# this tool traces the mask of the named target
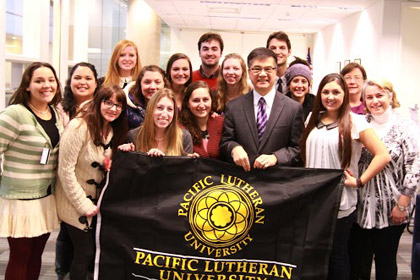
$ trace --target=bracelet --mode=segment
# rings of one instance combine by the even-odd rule
[[[358,189],[359,188],[363,187],[363,184],[360,178],[360,177],[356,179],[356,184]]]
[[[397,203],[397,205],[396,205],[401,212],[405,212],[407,209],[407,207],[402,206]]]

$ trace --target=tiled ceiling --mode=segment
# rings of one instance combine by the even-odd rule
[[[176,28],[208,29],[226,31],[269,32],[281,30],[291,33],[313,33],[354,13],[359,12],[379,0],[316,0],[312,1],[294,0],[246,0],[242,1],[234,0],[145,0],[169,26]]]

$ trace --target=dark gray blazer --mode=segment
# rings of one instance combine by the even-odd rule
[[[253,90],[246,94],[228,103],[225,112],[225,116],[222,139],[221,138],[220,147],[222,155],[229,160],[233,161],[231,154],[233,148],[239,145],[241,145],[247,153],[250,161],[251,167],[258,156],[262,154],[273,154],[277,157],[278,165],[287,166],[292,166],[297,165],[300,160],[300,152],[299,145],[300,137],[304,127],[304,116],[301,104],[278,92],[276,94],[268,121],[266,130],[260,144],[258,138],[257,127],[253,104]]]

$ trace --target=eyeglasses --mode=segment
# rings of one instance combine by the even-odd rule
[[[123,105],[122,104],[118,104],[111,102],[113,101],[107,100],[103,100],[103,101],[104,106],[108,109],[111,109],[114,105],[117,111],[121,111],[123,107]]]
[[[269,66],[265,67],[255,66],[250,69],[252,73],[256,74],[260,74],[263,71],[268,74],[270,74],[274,72],[277,68],[278,67],[273,67]]]
[[[351,82],[353,80],[358,82],[359,81],[363,80],[363,77],[359,76],[345,76],[344,78],[346,82]]]

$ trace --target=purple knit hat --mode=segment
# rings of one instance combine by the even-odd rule
[[[298,63],[300,64],[295,64],[290,67],[286,70],[285,77],[286,77],[287,85],[290,85],[291,80],[295,77],[297,76],[301,76],[305,77],[308,81],[308,85],[311,81],[311,72],[309,67],[303,64],[302,64]]]

